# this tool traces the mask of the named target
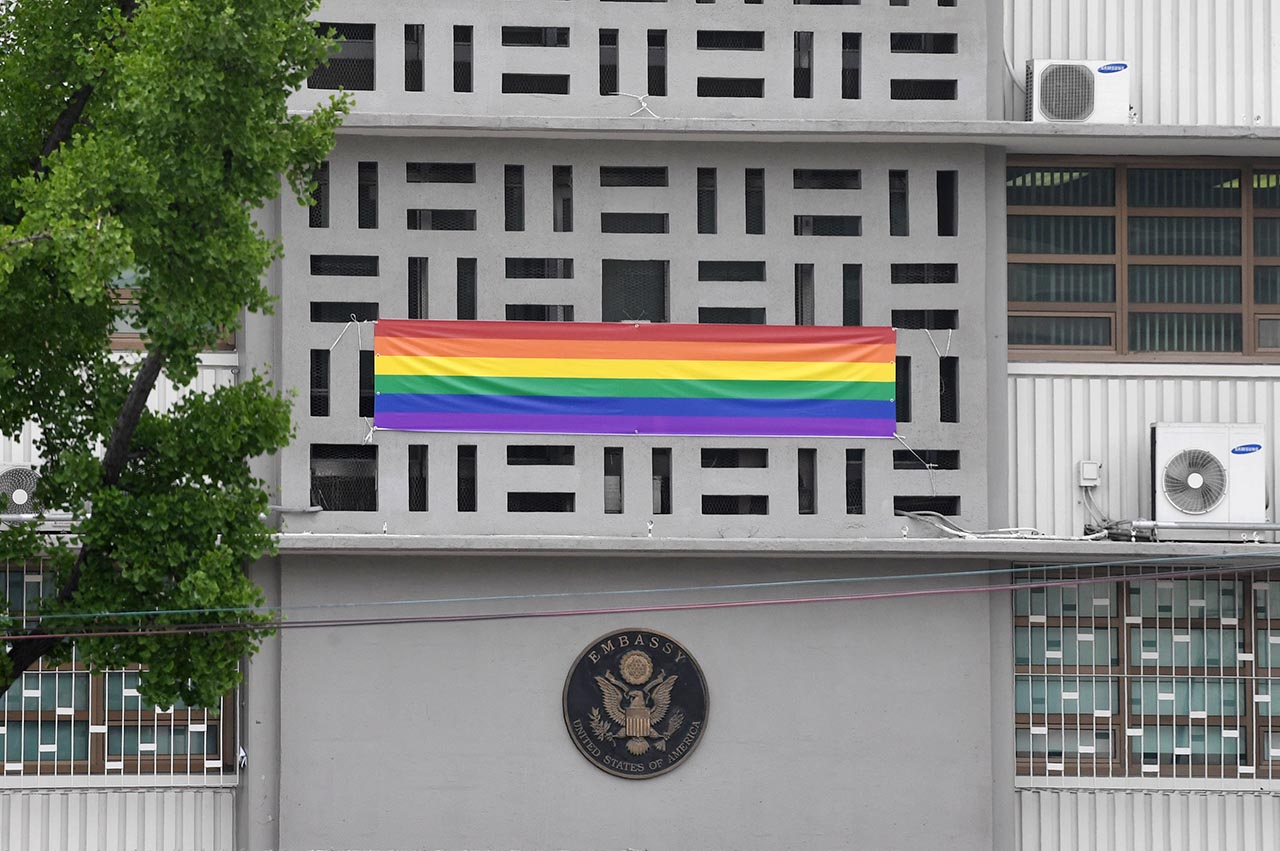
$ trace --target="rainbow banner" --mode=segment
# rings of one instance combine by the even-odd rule
[[[886,327],[848,327],[404,320],[381,320],[375,324],[375,428],[411,431],[525,433],[545,434],[860,437],[892,437],[895,431],[895,331]]]

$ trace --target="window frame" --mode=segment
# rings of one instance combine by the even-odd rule
[[[1110,217],[1114,222],[1115,250],[1114,254],[1016,254],[1006,250],[1007,267],[1019,264],[1053,264],[1106,265],[1115,268],[1115,293],[1113,302],[1007,302],[1007,317],[1107,317],[1111,319],[1111,346],[1074,345],[1050,346],[1008,344],[1009,361],[1049,361],[1160,363],[1275,363],[1280,361],[1280,348],[1259,347],[1261,320],[1280,319],[1280,304],[1255,303],[1255,268],[1280,265],[1280,257],[1258,257],[1254,251],[1254,223],[1260,219],[1280,219],[1280,208],[1254,208],[1255,172],[1280,170],[1280,158],[1029,156],[1007,157],[1005,183],[1007,189],[1009,167],[1070,167],[1114,169],[1115,175],[1114,198],[1111,206],[1015,205],[1006,203],[1006,217],[1030,215]],[[1128,200],[1128,169],[1239,169],[1240,203],[1239,207],[1130,207]],[[1136,313],[1228,314],[1241,317],[1241,351],[1228,352],[1179,351],[1173,352],[1132,351],[1129,336],[1130,316]],[[1229,218],[1241,222],[1241,253],[1237,255],[1132,255],[1128,252],[1130,217]],[[1129,300],[1130,266],[1175,266],[1224,266],[1241,268],[1241,299],[1239,304],[1133,303]]]

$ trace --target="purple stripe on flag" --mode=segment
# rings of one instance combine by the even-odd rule
[[[854,437],[892,437],[895,432],[896,420],[883,418],[863,419],[797,417],[693,417],[578,415],[470,414],[457,414],[418,412],[377,412],[374,421],[375,428],[408,431],[608,435],[642,434],[647,435]]]

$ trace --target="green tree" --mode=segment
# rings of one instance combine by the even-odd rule
[[[334,46],[306,20],[316,0],[0,0],[0,384],[0,433],[14,434],[27,422],[36,423],[43,462],[38,497],[45,511],[71,515],[70,535],[39,534],[33,524],[0,526],[0,557],[21,563],[44,558],[51,588],[34,622],[0,621],[10,640],[0,659],[0,690],[43,656],[64,661],[75,644],[79,657],[99,669],[140,662],[150,670],[142,689],[156,703],[211,704],[237,682],[237,660],[258,647],[267,617],[242,611],[263,602],[261,591],[244,575],[245,564],[273,551],[263,483],[252,475],[247,460],[284,446],[291,432],[288,404],[260,377],[186,399],[166,413],[149,412],[145,401],[159,379],[186,384],[196,373],[198,355],[235,328],[243,311],[270,308],[261,277],[281,249],[256,226],[252,212],[282,191],[281,175],[298,197],[306,197],[311,170],[327,153],[347,102],[340,98],[305,116],[287,114],[286,99]],[[122,320],[142,330],[144,352],[125,360],[110,351],[110,334]],[[129,303],[119,297],[119,281],[131,277]],[[100,612],[154,612],[104,618]]]

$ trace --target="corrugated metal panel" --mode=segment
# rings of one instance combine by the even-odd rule
[[[1018,790],[1015,810],[1016,850],[1021,851],[1273,851],[1280,846],[1280,794],[1246,792],[1068,790]]]
[[[148,400],[149,407],[153,410],[163,410],[171,406],[192,390],[207,392],[217,387],[236,383],[239,368],[230,363],[201,364],[192,384],[175,389],[165,378],[161,378]],[[34,465],[40,461],[34,445],[35,429],[28,423],[16,438],[0,436],[0,470],[11,466]]]
[[[1149,426],[1155,422],[1259,422],[1267,425],[1270,448],[1267,492],[1274,495],[1279,452],[1275,450],[1280,422],[1280,374],[1273,368],[1220,370],[1216,375],[1210,368],[1169,366],[1161,376],[1155,367],[1125,371],[1125,367],[1075,364],[1057,371],[1035,364],[1011,364],[1009,383],[1010,508],[1012,525],[1035,527],[1050,534],[1080,535],[1089,514],[1076,478],[1079,460],[1096,460],[1103,464],[1101,482],[1092,495],[1100,510],[1113,520],[1150,517]],[[1175,376],[1173,372],[1197,373]]]
[[[0,850],[7,851],[137,851],[141,849],[166,849],[170,851],[231,851],[234,845],[234,789],[183,789],[111,790],[86,789],[59,791],[0,791]]]
[[[1022,79],[1027,58],[1127,60],[1137,71],[1132,102],[1143,124],[1222,125],[1277,125],[1280,121],[1280,44],[1274,27],[1280,24],[1280,4],[1274,0],[1005,0],[1005,56],[1018,80],[1006,80],[1006,116],[1016,119],[1022,118]]]

